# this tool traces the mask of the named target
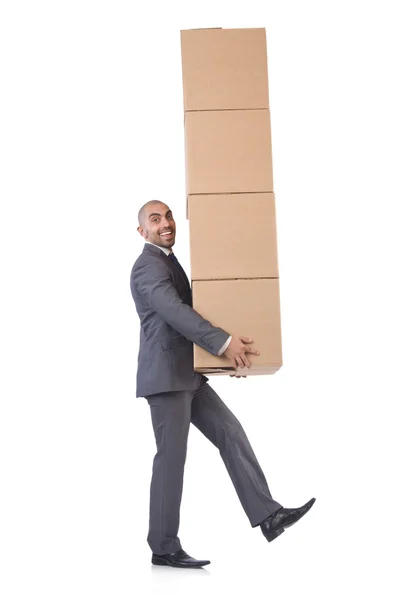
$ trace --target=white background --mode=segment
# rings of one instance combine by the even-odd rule
[[[0,590],[2,599],[108,599],[262,597],[276,599],[395,598],[396,490],[395,486],[396,322],[396,37],[391,2],[284,2],[206,2],[48,1],[24,2],[5,0],[0,11],[1,109],[1,431]],[[134,398],[139,323],[129,289],[130,270],[144,243],[136,231],[138,208],[149,199],[158,198],[171,205],[177,221],[176,253],[189,275],[188,223],[185,219],[183,117],[179,29],[209,27],[267,27],[270,95],[279,254],[284,366],[275,376],[241,379],[212,377],[212,385],[242,422],[278,502],[293,508],[316,496],[317,502],[307,516],[270,545],[248,522],[216,449],[192,427],[189,445],[179,537],[188,554],[213,561],[205,571],[188,571],[151,567],[147,541],[149,485],[155,447],[147,400]],[[239,214],[241,228],[250,228],[254,215]]]

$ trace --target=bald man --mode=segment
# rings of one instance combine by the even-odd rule
[[[152,551],[152,564],[184,568],[200,568],[209,564],[210,560],[195,560],[183,550],[178,534],[184,470],[190,422],[197,427],[217,448],[230,476],[242,506],[253,528],[259,526],[267,541],[272,541],[309,511],[315,501],[315,497],[300,508],[288,509],[273,499],[264,475],[241,424],[208,383],[208,378],[193,370],[193,342],[214,355],[225,354],[235,366],[250,367],[249,354],[260,354],[252,345],[254,341],[243,336],[237,337],[212,324],[193,309],[190,282],[172,250],[175,243],[176,225],[171,209],[163,202],[152,200],[143,205],[138,214],[138,231],[145,241],[144,249],[133,266],[130,281],[132,294],[141,325],[136,397],[145,397],[149,405],[157,449],[154,459],[150,493],[150,509],[148,543]]]

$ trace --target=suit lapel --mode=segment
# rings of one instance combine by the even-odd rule
[[[191,288],[188,279],[184,277],[182,273],[178,268],[168,257],[161,249],[152,244],[146,243],[142,252],[146,251],[153,252],[164,260],[168,266],[179,279],[178,280],[183,283],[184,288],[188,289],[191,298]]]

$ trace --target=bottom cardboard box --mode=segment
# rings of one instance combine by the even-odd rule
[[[215,326],[220,327],[234,336],[245,336],[254,340],[252,346],[261,352],[259,356],[248,354],[252,367],[243,369],[234,367],[231,360],[224,356],[214,356],[199,346],[194,344],[194,370],[207,375],[257,375],[272,374],[279,370],[282,365],[282,352],[279,283],[279,278],[269,278],[267,279],[242,279],[193,281],[192,287],[193,297],[193,307],[200,315],[207,319]]]

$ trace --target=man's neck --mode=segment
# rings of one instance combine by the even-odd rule
[[[172,249],[161,247],[163,246],[159,246],[147,240],[146,239],[146,243],[148,243],[155,246],[160,249],[168,256],[172,250]]]

